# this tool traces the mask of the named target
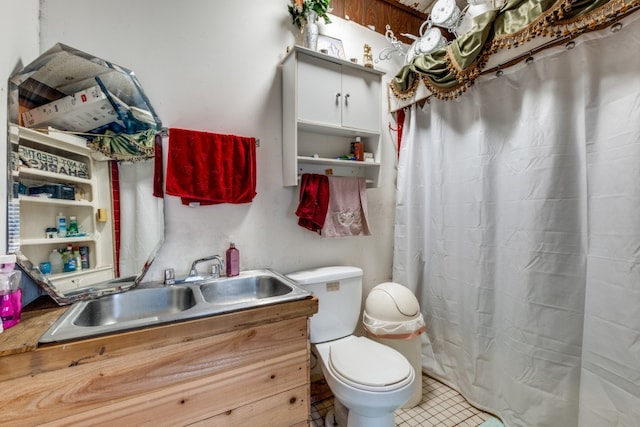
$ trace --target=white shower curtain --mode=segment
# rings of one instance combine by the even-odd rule
[[[508,427],[640,426],[640,51],[640,19],[635,19],[614,36],[579,39],[573,51],[540,53],[530,65],[521,64],[505,71],[502,77],[477,83],[457,101],[433,101],[421,110],[415,106],[407,111],[399,163],[393,279],[410,287],[417,294],[427,326],[423,348],[423,371],[456,388],[475,405],[498,415]]]

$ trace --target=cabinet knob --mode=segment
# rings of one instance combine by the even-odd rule
[[[351,95],[347,93],[345,96],[345,105],[348,105],[348,100],[350,96]]]

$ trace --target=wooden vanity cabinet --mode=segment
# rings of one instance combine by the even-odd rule
[[[308,299],[102,337],[38,347],[36,350],[0,357],[0,403],[3,426],[129,426],[236,426],[245,425],[268,426],[305,426],[309,425],[310,405],[308,318],[317,311],[317,298]]]

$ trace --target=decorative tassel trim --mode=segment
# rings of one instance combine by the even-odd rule
[[[553,27],[553,33],[565,36],[575,36],[586,32],[600,29],[608,25],[620,17],[633,10],[640,7],[640,0],[613,0],[600,7],[583,15],[557,22]]]
[[[454,55],[452,54],[451,45],[447,45],[447,53],[445,57],[445,63],[450,73],[454,75],[456,80],[461,84],[470,80],[475,80],[480,74],[480,69],[478,66],[477,60],[473,62],[470,66],[465,69],[462,68],[457,62]]]
[[[425,74],[420,74],[421,80],[422,82],[432,94],[432,95],[438,99],[445,100],[452,100],[459,97],[461,95],[470,87],[474,84],[474,80],[469,80],[459,83],[453,87],[447,88],[440,87],[433,83],[429,77]]]
[[[415,78],[412,84],[407,90],[403,91],[396,86],[393,81],[389,83],[389,86],[394,95],[397,99],[405,101],[413,98],[418,87],[420,82],[420,78]]]
[[[537,17],[528,25],[515,33],[499,35],[495,35],[489,47],[489,53],[495,53],[499,50],[504,48],[509,49],[517,47],[531,40],[532,38],[540,36],[544,37],[555,34],[548,32],[553,23],[562,19],[565,13],[570,11],[572,7],[572,0],[559,0],[556,4],[545,11]]]
[[[100,135],[87,143],[88,147],[103,154],[112,160],[133,162],[153,158],[155,154],[155,130],[147,130],[134,135],[122,134],[108,134]]]
[[[403,101],[409,100],[414,97],[420,81],[424,84],[427,88],[437,99],[450,100],[455,99],[471,87],[488,62],[491,55],[496,53],[500,49],[516,47],[525,44],[535,37],[572,38],[583,33],[600,29],[640,7],[640,0],[612,0],[592,11],[563,21],[566,12],[572,11],[572,0],[562,0],[536,18],[530,25],[512,34],[500,35],[488,40],[475,61],[464,70],[457,62],[449,44],[445,56],[446,66],[456,81],[452,87],[442,87],[433,82],[426,73],[415,72],[416,77],[410,87],[404,91],[400,90],[393,81],[389,85],[395,97]]]
[[[464,70],[457,61],[453,54],[452,45],[451,43],[446,46],[446,66],[452,73],[456,75],[464,71]]]

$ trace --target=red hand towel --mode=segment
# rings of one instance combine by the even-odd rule
[[[256,195],[256,165],[255,138],[226,135],[172,128],[169,132],[169,144],[165,193],[183,198],[181,203],[189,205],[195,204],[206,205],[222,203],[250,203]]]
[[[329,203],[329,184],[327,176],[316,174],[303,174],[301,178],[299,205],[295,213],[299,218],[298,225],[318,233],[323,228]]]

